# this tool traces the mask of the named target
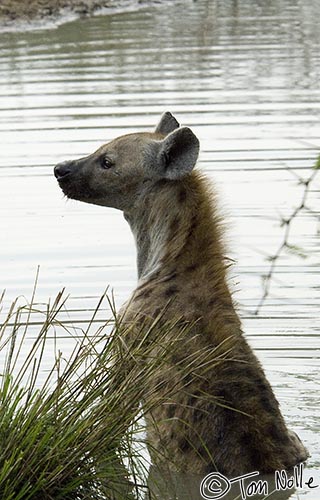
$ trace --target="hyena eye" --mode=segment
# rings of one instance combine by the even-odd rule
[[[103,157],[101,161],[101,167],[104,169],[108,169],[112,168],[114,164],[113,163],[110,159],[110,158],[107,157]]]

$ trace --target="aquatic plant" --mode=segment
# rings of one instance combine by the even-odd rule
[[[168,323],[165,319],[166,307],[158,315],[141,323],[141,316],[127,323],[118,318],[112,295],[103,294],[89,319],[80,318],[76,321],[71,320],[72,312],[64,291],[60,292],[53,301],[43,304],[36,303],[38,273],[30,302],[19,297],[8,307],[3,293],[0,299],[0,500],[126,500],[149,497],[148,473],[150,464],[145,442],[144,414],[152,412],[159,404],[175,402],[176,391],[185,390],[188,394],[190,382],[200,371],[203,377],[215,365],[230,357],[230,347],[226,341],[214,348],[200,347],[187,356],[179,356],[194,339],[189,333],[195,325],[180,317]],[[196,397],[212,401],[213,395],[204,393]],[[153,450],[153,454],[166,452]],[[220,400],[215,402],[223,407]],[[173,355],[177,358],[173,365]],[[179,377],[174,376],[178,369]]]
[[[153,360],[150,355],[152,347],[148,340],[160,320],[156,320],[144,334],[142,340],[128,351],[123,349],[121,363],[115,363],[114,357],[124,336],[132,326],[121,325],[117,322],[112,300],[105,295],[101,299],[86,329],[75,337],[72,327],[61,319],[67,309],[67,299],[60,292],[53,303],[40,310],[34,301],[20,305],[18,300],[12,304],[0,326],[0,499],[5,500],[76,500],[125,499],[136,498],[144,487],[141,483],[141,475],[147,464],[144,449],[136,445],[141,441],[142,423],[142,411],[138,403],[145,395],[148,377],[163,369],[167,354],[179,339],[162,341],[162,355]],[[54,353],[51,369],[44,371],[45,351],[50,342],[57,344],[58,335],[61,330],[75,342],[72,354],[66,357],[59,351]],[[105,299],[114,313],[111,320],[105,321],[91,334],[92,327]],[[157,400],[149,394],[147,399],[157,405]],[[31,346],[26,351],[26,345],[33,335]],[[148,355],[148,368],[142,361]]]

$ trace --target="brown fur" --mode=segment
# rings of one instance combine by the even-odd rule
[[[144,317],[155,318],[155,305],[163,307],[172,299],[163,317],[163,321],[179,318],[195,324],[182,350],[173,357],[171,364],[180,366],[178,370],[168,370],[168,378],[164,373],[162,388],[163,396],[168,390],[167,384],[181,389],[167,402],[157,407],[148,418],[148,440],[155,449],[162,449],[164,460],[172,460],[179,470],[186,470],[204,474],[215,468],[229,477],[251,471],[270,472],[277,469],[288,468],[307,458],[306,451],[296,436],[288,432],[275,397],[259,363],[242,335],[239,319],[234,309],[226,278],[226,262],[223,257],[220,222],[216,214],[214,195],[208,191],[206,179],[194,171],[189,177],[181,181],[160,186],[156,197],[150,192],[153,202],[148,218],[151,224],[143,218],[144,228],[151,233],[154,226],[169,228],[164,244],[164,252],[156,276],[151,275],[136,290],[125,313],[125,319],[130,322],[139,313]],[[193,373],[192,381],[186,383],[181,374],[189,371],[183,364],[184,359],[190,360],[192,353],[203,351],[197,362],[201,369],[201,362],[212,364],[208,372]],[[185,193],[183,205],[178,203],[182,184]],[[223,353],[224,361],[214,365],[217,355]],[[154,461],[159,461],[159,453],[153,453]],[[175,230],[170,235],[170,227],[174,221]],[[167,219],[165,213],[171,213]],[[159,379],[153,383],[159,385]]]
[[[229,477],[257,470],[262,473],[290,467],[306,459],[308,454],[298,437],[287,429],[276,399],[259,362],[243,336],[240,321],[234,307],[227,283],[226,272],[228,266],[221,238],[221,228],[214,193],[210,191],[205,177],[192,170],[197,154],[198,143],[189,129],[179,129],[172,116],[167,113],[154,134],[135,134],[119,138],[76,165],[63,164],[57,167],[56,173],[61,186],[68,196],[84,201],[114,206],[123,210],[137,241],[139,284],[121,313],[122,321],[135,323],[135,333],[127,340],[128,346],[142,336],[145,328],[161,314],[161,325],[179,319],[179,325],[188,324],[183,344],[172,352],[166,372],[159,375],[151,382],[160,402],[147,416],[148,441],[153,459],[158,463],[170,461],[177,469],[204,474],[215,469]],[[117,180],[110,171],[108,185],[101,182],[102,173],[92,167],[101,153],[115,156],[116,169],[121,157]],[[132,157],[136,163],[130,175],[127,165]],[[159,351],[157,338],[154,355]],[[157,335],[165,335],[162,329]]]

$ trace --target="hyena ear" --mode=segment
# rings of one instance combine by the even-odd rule
[[[179,179],[191,172],[195,165],[199,154],[199,141],[192,131],[186,127],[182,127],[172,132],[164,139],[160,143],[160,150],[158,154],[158,167],[160,170],[159,174],[164,178],[175,180]]]
[[[178,122],[170,112],[165,112],[162,116],[155,130],[155,133],[157,133],[161,134],[165,136],[167,135],[176,129],[179,128],[180,124]]]

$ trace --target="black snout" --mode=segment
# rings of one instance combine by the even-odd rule
[[[73,162],[69,161],[65,161],[55,166],[54,170],[54,174],[58,181],[62,179],[67,177],[71,172],[72,171],[71,164]]]

